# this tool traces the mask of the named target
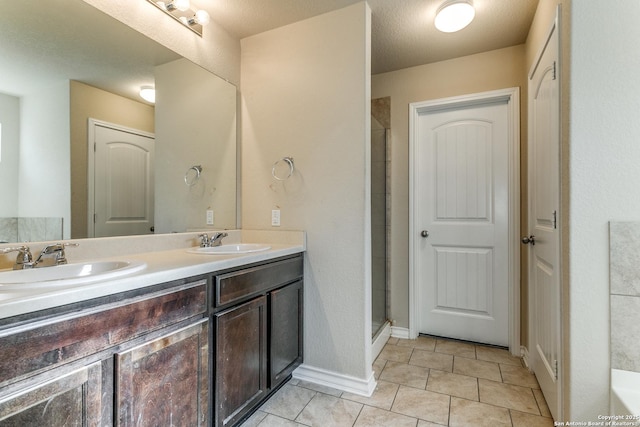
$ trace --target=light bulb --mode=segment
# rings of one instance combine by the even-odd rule
[[[210,15],[204,10],[198,10],[195,14],[195,22],[203,26],[206,26],[210,21]]]
[[[177,9],[181,11],[185,11],[189,10],[190,6],[190,1],[188,0],[174,0],[173,3]]]
[[[475,10],[471,3],[462,0],[452,2],[448,2],[443,5],[438,12],[435,19],[435,25],[438,30],[449,33],[458,31],[464,28],[471,23],[475,16]]]
[[[155,103],[155,88],[152,86],[141,86],[140,91],[139,93],[142,98],[148,102],[153,103]]]

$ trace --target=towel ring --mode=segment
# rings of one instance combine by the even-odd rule
[[[202,167],[199,165],[195,165],[197,166],[193,166],[186,171],[184,177],[184,181],[186,185],[190,187],[194,185],[200,178],[202,170]],[[195,171],[193,172],[190,171]]]
[[[288,156],[282,158],[274,163],[272,169],[272,175],[276,180],[283,181],[291,177],[295,169],[293,158]],[[284,162],[288,164],[289,171],[288,172],[284,177],[278,175],[276,171],[277,165],[282,162]]]

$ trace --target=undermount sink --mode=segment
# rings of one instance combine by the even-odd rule
[[[90,262],[20,270],[9,270],[0,272],[0,291],[12,291],[42,289],[86,284],[128,275],[142,270],[147,267],[145,262],[113,261]]]
[[[229,244],[213,247],[201,247],[189,249],[187,252],[191,253],[217,255],[240,254],[264,251],[270,249],[271,246],[264,244],[240,243],[242,244]]]

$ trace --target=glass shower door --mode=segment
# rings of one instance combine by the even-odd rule
[[[387,129],[373,128],[371,134],[371,205],[372,283],[372,337],[376,336],[387,320],[387,226],[386,222],[387,202],[386,161]],[[372,123],[376,124],[373,118]]]

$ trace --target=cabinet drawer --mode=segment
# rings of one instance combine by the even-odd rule
[[[296,280],[303,276],[303,260],[301,256],[296,256],[298,257],[286,259],[263,265],[219,275],[215,279],[214,302],[216,307],[239,301],[247,297]]]
[[[18,327],[13,330],[7,330],[0,334],[0,386],[8,381],[93,354],[150,332],[195,316],[206,314],[206,281],[202,280],[173,289],[89,309],[51,319],[41,323],[36,322],[28,327]]]

